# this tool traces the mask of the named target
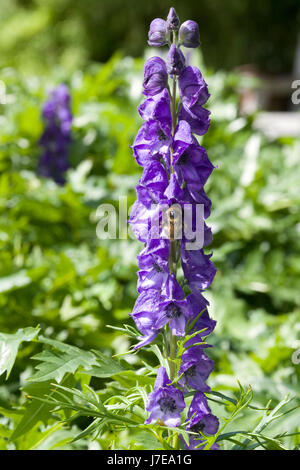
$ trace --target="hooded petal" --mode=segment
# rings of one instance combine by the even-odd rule
[[[208,90],[207,85],[200,71],[197,67],[191,66],[187,66],[183,71],[180,76],[178,80],[180,95],[184,108],[189,108],[193,106],[197,103],[200,105],[204,105],[210,96]],[[188,21],[181,26],[183,27]]]

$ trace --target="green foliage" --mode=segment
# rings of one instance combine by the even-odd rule
[[[163,426],[144,425],[146,397],[153,387],[157,366],[163,360],[158,349],[152,346],[138,354],[130,352],[137,333],[128,317],[136,297],[136,255],[140,245],[134,240],[98,240],[96,234],[96,209],[102,202],[110,202],[118,209],[118,196],[127,195],[129,206],[135,199],[134,186],[141,174],[129,148],[139,125],[136,106],[140,98],[141,62],[116,56],[102,66],[93,66],[69,76],[57,68],[49,75],[22,79],[13,69],[3,69],[2,75],[5,85],[0,101],[0,270],[0,449],[168,449],[182,444],[177,435],[187,439],[183,424],[171,432]],[[293,363],[292,354],[299,346],[300,290],[299,201],[299,139],[268,140],[252,127],[252,119],[238,116],[236,89],[242,84],[239,75],[222,73],[210,74],[204,71],[211,93],[212,127],[202,142],[217,168],[210,179],[208,191],[213,203],[212,220],[214,239],[211,249],[218,272],[209,295],[211,315],[219,321],[210,339],[215,347],[208,351],[215,363],[215,370],[210,379],[210,405],[221,422],[219,434],[207,440],[207,449],[217,440],[222,449],[291,449],[299,447],[299,365]],[[38,141],[42,127],[40,111],[47,90],[62,80],[66,81],[71,89],[74,118],[71,158],[73,169],[69,171],[67,186],[60,187],[35,175],[39,152]]]
[[[33,328],[27,327],[29,328],[20,329],[14,334],[8,334],[0,333],[0,375],[7,371],[7,379],[15,362],[18,351],[20,344],[24,341],[30,341],[38,334],[38,330]]]

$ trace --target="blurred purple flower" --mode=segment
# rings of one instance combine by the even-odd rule
[[[71,142],[71,134],[72,116],[70,108],[70,97],[68,89],[65,84],[60,84],[57,88],[50,93],[49,99],[44,105],[42,113],[45,124],[45,128],[40,140],[40,145],[44,149],[39,161],[38,168],[39,174],[45,177],[53,179],[57,184],[65,184],[65,173],[69,166],[69,149]]]

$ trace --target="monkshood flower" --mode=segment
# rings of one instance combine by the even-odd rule
[[[216,273],[216,269],[214,265],[210,260],[211,255],[205,255],[203,249],[197,250],[189,250],[185,249],[185,244],[182,244],[181,254],[182,266],[184,273],[191,291],[195,294],[202,292],[210,286]]]
[[[205,382],[214,368],[214,362],[205,354],[203,350],[205,345],[197,346],[191,347],[184,352],[181,359],[181,364],[178,372],[178,376],[183,375],[179,381],[180,385],[184,386],[188,386],[193,389],[199,391],[206,392],[210,391],[209,386]]]
[[[167,87],[168,83],[168,75],[166,65],[164,61],[159,57],[152,57],[146,61],[144,72],[144,80],[143,85],[144,89],[143,93],[147,96],[152,96],[160,93],[163,89]]]
[[[154,387],[154,392],[150,393],[146,409],[150,414],[149,418],[146,420],[146,424],[154,423],[157,421],[168,426],[173,427],[179,426],[181,421],[181,413],[185,406],[184,396],[182,392],[170,384],[170,380],[166,372],[165,368],[161,367],[158,371]]]
[[[157,47],[164,46],[168,41],[168,37],[167,22],[160,18],[156,18],[158,19],[155,19],[151,22],[150,27],[148,34],[148,44],[151,46]]]
[[[186,322],[189,318],[189,303],[184,297],[184,293],[178,282],[173,274],[168,274],[163,289],[158,278],[157,281],[159,288],[154,288],[158,285],[142,291],[137,300],[131,315],[135,322],[139,330],[143,333],[144,337],[140,338],[142,341],[150,336],[157,335],[162,328],[168,324],[172,333],[176,336],[185,336]]]
[[[45,125],[45,129],[41,137],[40,142],[43,152],[40,158],[38,168],[39,174],[46,177],[51,178],[59,184],[65,184],[65,178],[64,174],[69,167],[69,162],[68,157],[71,140],[71,134],[72,116],[70,108],[70,97],[68,89],[66,85],[60,84],[57,88],[50,93],[49,99],[44,105],[42,114]]]
[[[178,84],[182,103],[185,108],[189,109],[197,103],[200,105],[204,105],[208,99],[210,95],[208,91],[207,85],[201,74],[200,70],[196,67],[192,66],[187,66],[183,71],[178,80]]]
[[[172,76],[175,75],[180,75],[183,70],[185,66],[185,59],[183,54],[179,48],[174,44],[172,44],[168,53],[167,58],[167,62],[166,60],[168,74]]]
[[[188,48],[195,48],[199,46],[200,45],[199,30],[198,25],[195,21],[189,20],[183,23],[180,27],[179,32],[179,44],[184,46]]]
[[[188,419],[190,420],[187,426],[187,430],[189,430],[195,433],[199,433],[200,437],[201,433],[205,435],[213,435],[218,431],[219,422],[217,418],[212,414],[207,402],[206,398],[203,392],[197,391],[191,403],[190,407],[188,411]]]
[[[172,7],[171,7],[167,17],[167,19],[166,23],[168,31],[176,31],[178,30],[180,25],[180,21],[178,16],[174,8]]]
[[[149,345],[159,337],[163,342],[164,365],[168,364],[168,374],[163,366],[159,369],[153,392],[149,396],[146,409],[150,414],[145,424],[163,424],[169,426],[179,426],[181,422],[181,412],[185,409],[184,395],[194,389],[195,394],[187,414],[188,421],[187,428],[190,438],[188,448],[203,449],[206,445],[205,436],[215,434],[218,428],[218,421],[209,408],[204,394],[210,390],[207,380],[215,365],[207,353],[210,346],[205,341],[217,323],[210,318],[208,311],[209,304],[203,294],[213,281],[216,271],[210,256],[203,250],[212,240],[211,230],[206,223],[211,211],[211,202],[205,192],[205,185],[214,168],[205,150],[199,143],[195,135],[202,135],[206,133],[210,124],[209,111],[204,107],[209,97],[207,85],[198,68],[186,65],[181,46],[193,48],[199,46],[199,34],[198,25],[190,19],[181,25],[176,11],[172,7],[166,20],[159,18],[152,21],[149,32],[149,45],[154,46],[169,46],[166,62],[158,56],[148,59],[145,65],[143,86],[145,99],[137,109],[143,121],[132,146],[134,158],[144,171],[136,187],[137,199],[132,208],[129,220],[134,236],[145,245],[138,256],[138,296],[131,315],[140,333],[135,349]],[[202,238],[198,245],[198,222],[199,206],[202,214]],[[179,283],[178,268],[182,268],[183,279]],[[182,350],[181,357],[176,356]],[[218,448],[216,444],[211,448]]]

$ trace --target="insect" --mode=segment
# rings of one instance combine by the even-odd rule
[[[162,233],[163,237],[170,239],[172,241],[182,238],[182,208],[177,204],[175,204],[163,211],[162,220]]]

